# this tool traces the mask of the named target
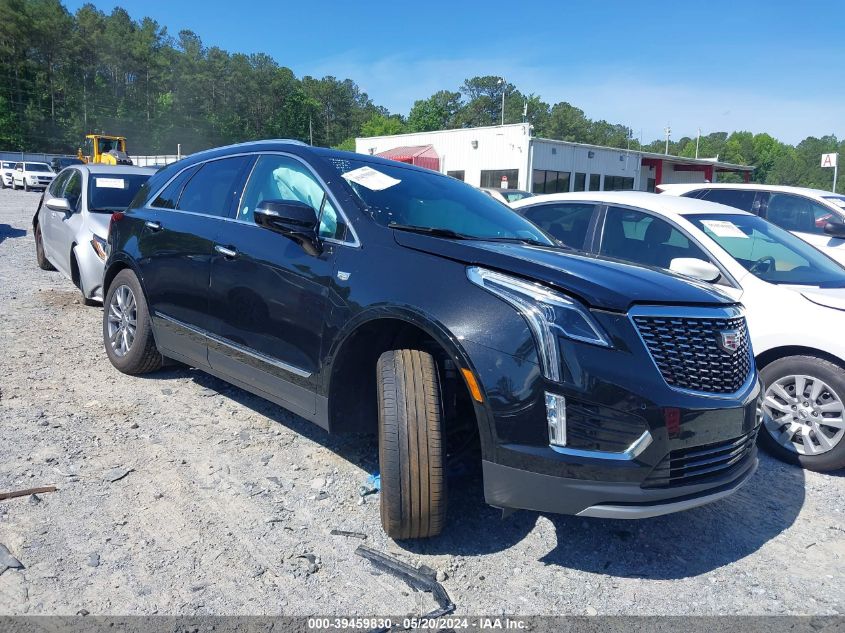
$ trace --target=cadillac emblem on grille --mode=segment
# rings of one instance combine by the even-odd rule
[[[720,332],[720,338],[718,341],[719,348],[729,354],[735,354],[740,346],[740,335],[738,330],[725,330]]]

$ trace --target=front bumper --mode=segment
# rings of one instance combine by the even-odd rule
[[[551,382],[542,376],[537,365],[524,358],[466,341],[464,345],[475,367],[496,368],[478,373],[484,388],[486,414],[492,437],[483,447],[485,500],[496,507],[608,518],[640,518],[676,512],[724,498],[739,488],[754,472],[757,464],[756,437],[759,427],[758,403],[762,391],[753,369],[740,391],[728,395],[695,393],[669,387],[637,338],[624,338],[624,328],[606,328],[617,335],[613,350],[564,340],[562,350],[566,364],[562,383]],[[566,398],[567,437],[565,446],[550,446],[545,397],[549,392]]]

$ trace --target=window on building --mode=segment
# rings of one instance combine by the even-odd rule
[[[562,172],[546,170],[534,170],[533,177],[533,193],[542,194],[546,194],[568,192],[570,189],[570,172]]]
[[[654,266],[668,269],[674,258],[693,258],[709,261],[708,256],[686,236],[666,221],[648,214],[634,210],[610,206],[607,210],[601,241],[600,254],[629,262]]]
[[[465,181],[465,170],[457,170],[453,171],[447,171],[447,175],[461,181]]]
[[[589,191],[600,191],[600,184],[601,178],[600,174],[591,174],[589,181]]]
[[[481,170],[481,187],[498,188],[502,188],[502,178],[507,177],[507,186],[503,188],[513,189],[518,188],[518,170],[513,169],[511,170]]]
[[[576,173],[575,176],[573,188],[573,191],[580,192],[586,190],[586,173]]]
[[[607,191],[634,190],[634,177],[612,176],[606,175],[604,179],[604,190]]]

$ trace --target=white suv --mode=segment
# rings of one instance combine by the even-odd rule
[[[55,174],[47,163],[39,162],[23,162],[16,164],[13,174],[13,180],[12,184],[13,190],[21,187],[26,191],[33,189],[46,189],[55,178]]]
[[[845,265],[845,196],[826,191],[806,188],[755,184],[703,183],[697,184],[670,184],[657,187],[663,192],[674,195],[701,199],[726,205],[756,214],[783,228],[792,232],[838,261]]]
[[[16,164],[14,161],[4,161],[0,161],[0,188],[13,187],[13,175]]]

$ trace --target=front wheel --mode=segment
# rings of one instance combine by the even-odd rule
[[[29,186],[25,179],[23,182],[23,188],[25,192],[28,192],[29,190]]]
[[[441,532],[446,514],[446,485],[443,458],[441,392],[434,358],[428,353],[416,350],[403,349],[385,352],[379,359],[377,365],[379,427],[379,454],[381,481],[381,522],[386,533],[393,539],[409,539],[435,536]]]
[[[152,331],[148,307],[139,281],[132,270],[126,269],[119,272],[112,281],[104,301],[103,320],[103,335],[106,352],[112,364],[121,372],[132,375],[147,373],[158,369],[162,366],[163,358],[156,347]]]
[[[40,223],[35,225],[34,233],[36,249],[36,257],[37,263],[40,269],[50,271],[56,270],[46,257],[43,245],[43,240]]]
[[[763,405],[764,427],[760,435],[761,445],[778,458],[814,471],[829,471],[845,467],[845,374],[842,367],[823,359],[809,356],[793,356],[776,360],[759,371],[765,388]]]

